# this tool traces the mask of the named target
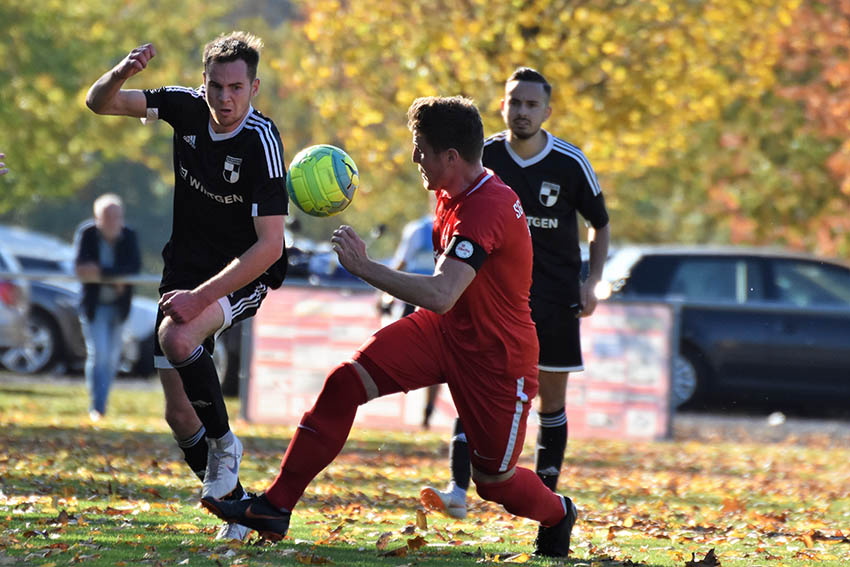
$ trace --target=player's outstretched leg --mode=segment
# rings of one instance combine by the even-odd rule
[[[287,533],[291,516],[290,512],[283,512],[271,504],[264,495],[249,497],[242,500],[224,500],[211,497],[203,497],[200,502],[208,510],[231,525],[241,525],[256,530],[263,538],[275,541],[281,540]]]
[[[350,362],[336,367],[329,375],[312,409],[304,415],[282,461],[280,473],[264,495],[243,500],[235,501],[206,496],[202,497],[202,505],[220,518],[247,526],[258,531],[262,537],[276,541],[282,539],[288,531],[291,511],[312,479],[331,462],[343,447],[355,418],[357,407],[368,399],[360,377]]]

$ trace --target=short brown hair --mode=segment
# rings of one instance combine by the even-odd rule
[[[465,161],[473,163],[481,159],[484,141],[482,120],[479,112],[472,100],[461,96],[451,97],[423,97],[415,99],[408,111],[408,127],[411,132],[419,132],[437,153],[454,148]]]
[[[534,69],[529,67],[518,67],[507,80],[505,84],[515,81],[522,81],[538,83],[542,85],[547,98],[547,99],[551,97],[552,87],[541,73]]]
[[[260,54],[263,44],[259,37],[244,31],[234,31],[228,34],[223,34],[207,44],[204,49],[203,56],[204,71],[208,71],[210,63],[215,62],[226,63],[242,59],[247,64],[249,79],[253,81],[256,77]]]

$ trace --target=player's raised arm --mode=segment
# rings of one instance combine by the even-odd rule
[[[121,88],[126,80],[145,69],[148,63],[156,54],[153,44],[145,44],[134,49],[119,63],[100,77],[92,86],[87,93],[86,104],[95,113],[105,115],[121,115],[142,118],[146,116],[146,98],[141,90],[126,90]]]

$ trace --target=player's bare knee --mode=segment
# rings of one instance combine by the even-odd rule
[[[538,412],[543,413],[551,413],[559,410],[565,406],[567,388],[569,373],[565,372],[555,372],[541,371],[539,377],[539,386],[537,406]]]
[[[557,411],[565,406],[565,397],[560,395],[552,395],[546,396],[541,393],[539,398],[538,411],[540,413],[551,413]]]
[[[172,364],[181,362],[187,359],[194,351],[198,345],[181,327],[168,320],[161,325],[158,336],[161,347],[165,356]]]

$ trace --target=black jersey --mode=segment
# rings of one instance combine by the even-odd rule
[[[163,119],[173,127],[173,163],[175,174],[172,233],[163,250],[164,268],[161,289],[193,288],[218,273],[235,258],[240,256],[258,240],[253,220],[257,216],[285,215],[288,211],[288,197],[285,185],[286,174],[282,144],[277,128],[271,120],[252,108],[241,125],[231,132],[222,134],[215,133],[210,126],[210,112],[204,97],[204,88],[168,87],[144,91],[147,101],[147,119]],[[261,276],[261,281],[274,288],[280,285],[285,274],[286,256],[284,248],[280,259]]]
[[[507,141],[507,130],[488,138],[484,143],[483,164],[494,172],[520,196],[532,237],[534,258],[531,298],[568,306],[579,301],[579,276],[581,265],[577,215],[578,211],[594,228],[601,228],[608,224],[608,216],[600,186],[591,165],[580,149],[546,132],[548,140],[543,150],[532,158],[524,160],[511,149]]]

